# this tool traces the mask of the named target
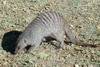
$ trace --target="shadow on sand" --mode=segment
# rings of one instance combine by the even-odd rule
[[[6,50],[6,51],[12,53],[10,54],[14,54],[14,53],[16,45],[16,43],[17,39],[22,32],[20,31],[14,31],[16,30],[5,33],[2,40],[2,44],[1,44],[3,49]]]

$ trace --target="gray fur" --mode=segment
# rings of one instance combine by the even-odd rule
[[[58,47],[62,47],[64,43],[64,34],[66,34],[69,39],[70,39],[72,43],[77,44],[81,43],[80,42],[80,41],[76,39],[70,28],[70,26],[68,22],[66,22],[62,16],[59,15],[61,14],[52,11],[48,11],[48,12],[41,13],[30,23],[19,37],[17,42],[17,46],[15,50],[15,53],[17,53],[21,50],[25,48],[26,46],[31,45],[31,48],[29,50],[28,49],[26,53],[28,53],[33,49],[39,46],[43,38],[48,37],[46,36],[51,36],[51,37],[56,39],[56,40],[60,42],[60,46]]]

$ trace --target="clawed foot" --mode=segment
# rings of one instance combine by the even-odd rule
[[[22,54],[28,54],[30,52],[26,51]]]

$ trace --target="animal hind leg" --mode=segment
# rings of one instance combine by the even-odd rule
[[[69,28],[65,28],[65,32],[67,37],[69,38],[72,43],[77,44],[81,42],[75,37],[74,33],[72,33],[71,28],[70,30],[70,26]]]
[[[54,36],[56,40],[60,42],[59,46],[57,46],[57,49],[61,48],[64,44],[64,34],[61,32],[57,32],[59,33],[54,33]]]

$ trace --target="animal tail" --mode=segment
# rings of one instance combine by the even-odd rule
[[[69,24],[67,23],[66,22],[64,28],[66,36],[69,38],[72,43],[78,45],[88,47],[99,47],[96,45],[91,44],[83,43],[74,36],[76,35],[73,34],[71,29],[69,28],[71,28]]]

